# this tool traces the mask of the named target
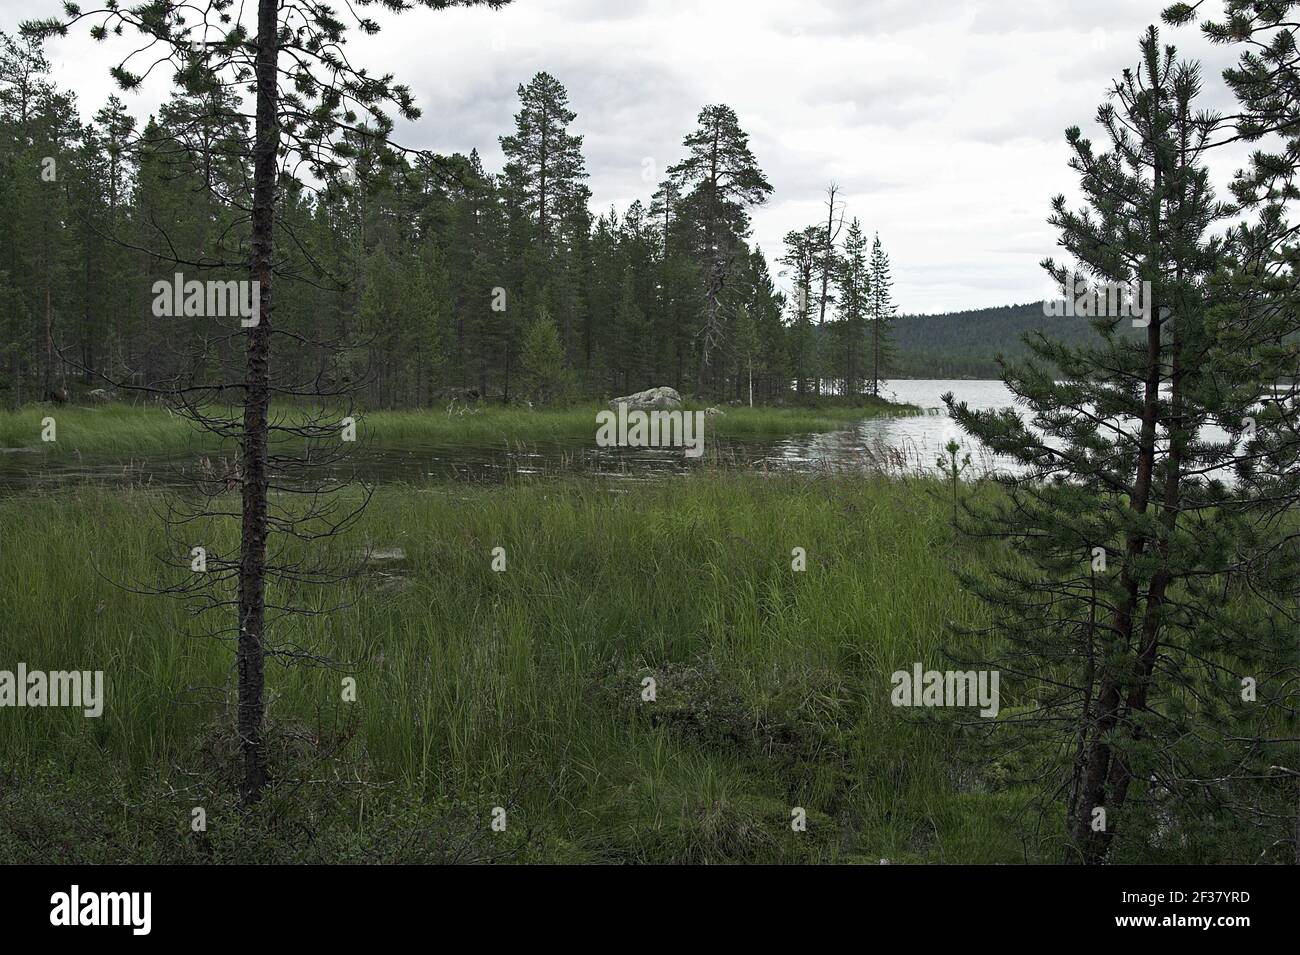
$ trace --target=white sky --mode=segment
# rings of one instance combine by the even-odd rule
[[[1076,123],[1087,131],[1112,79],[1137,60],[1137,37],[1160,14],[1160,0],[663,0],[519,0],[500,10],[414,11],[380,20],[386,27],[377,37],[352,37],[351,58],[376,73],[389,71],[411,87],[424,116],[396,136],[407,145],[446,152],[479,149],[490,172],[501,168],[498,136],[511,131],[518,85],[545,69],[567,87],[584,147],[596,212],[648,199],[655,180],[681,156],[681,142],[705,104],[726,103],[735,109],[775,193],[754,215],[754,239],[773,261],[785,232],[824,219],[823,192],[828,181],[839,182],[849,213],[880,234],[893,262],[896,300],[903,312],[938,312],[1038,300],[1051,290],[1037,262],[1055,251],[1055,232],[1045,223],[1052,195],[1075,190],[1062,130]],[[107,70],[132,40],[94,46],[83,29],[47,46],[57,84],[77,92],[83,117],[90,117],[113,89]],[[1163,31],[1164,40],[1205,65],[1205,106],[1227,111],[1232,104],[1219,75],[1230,52],[1209,46],[1194,28]],[[57,0],[0,0],[0,29],[11,33],[21,19],[57,13]],[[124,97],[137,116],[153,111],[167,91],[164,83]],[[1212,167],[1221,192],[1243,153],[1225,151]],[[657,174],[644,180],[647,159]]]

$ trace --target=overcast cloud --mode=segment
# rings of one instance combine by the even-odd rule
[[[681,157],[680,143],[703,104],[726,103],[734,107],[775,190],[769,203],[754,213],[754,239],[773,260],[787,231],[824,218],[823,191],[829,181],[839,182],[849,212],[882,237],[894,264],[896,299],[904,312],[947,311],[1036,300],[1048,290],[1037,262],[1055,251],[1055,232],[1045,224],[1051,195],[1074,192],[1062,130],[1075,123],[1087,129],[1111,79],[1136,60],[1137,38],[1163,4],[1141,0],[803,0],[517,0],[502,10],[417,11],[386,19],[382,34],[350,41],[354,61],[393,74],[412,88],[424,115],[397,135],[410,146],[445,151],[479,149],[490,171],[502,164],[497,137],[511,130],[517,87],[541,69],[565,84],[582,133],[596,211],[647,198],[653,186],[642,177],[648,159],[657,174]],[[112,88],[107,72],[114,47],[92,47],[83,29],[48,45],[58,84],[77,93],[84,117],[99,107]],[[1207,80],[1206,106],[1227,109],[1231,104],[1218,77],[1229,56],[1186,28],[1164,34],[1186,56],[1203,61]],[[55,0],[0,0],[0,30],[13,31],[20,19],[58,11]],[[139,116],[155,109],[166,89],[159,86],[124,98]],[[1222,190],[1241,152],[1221,156],[1212,168]]]

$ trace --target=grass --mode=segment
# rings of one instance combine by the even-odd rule
[[[99,406],[34,405],[0,412],[0,449],[20,449],[51,455],[144,456],[221,451],[218,439],[196,430],[187,420],[161,408],[111,404]],[[403,447],[442,443],[479,444],[595,437],[595,413],[604,406],[594,404],[575,408],[537,410],[489,405],[473,413],[448,414],[445,409],[370,412],[359,418],[358,437],[378,446]],[[866,397],[857,406],[826,405],[818,407],[723,407],[724,414],[709,418],[709,431],[722,436],[744,436],[834,430],[867,417],[915,413],[915,408]],[[54,419],[56,441],[41,440],[45,418]],[[281,412],[289,422],[301,416],[291,408]]]
[[[1025,853],[1013,815],[1022,795],[988,785],[980,767],[964,766],[955,730],[917,723],[889,705],[890,673],[919,661],[938,666],[945,622],[980,619],[947,566],[965,559],[953,543],[944,500],[928,482],[707,473],[615,493],[598,482],[551,481],[504,487],[384,488],[340,553],[397,548],[331,597],[356,601],[332,616],[284,622],[277,638],[324,654],[332,666],[268,667],[276,786],[253,812],[240,813],[230,797],[232,658],[229,642],[192,634],[230,620],[192,620],[174,600],[124,591],[111,581],[158,581],[163,493],[83,489],[0,499],[0,666],[104,670],[108,700],[100,720],[65,709],[0,710],[0,827],[18,835],[0,847],[0,861],[433,861],[481,859],[608,862],[1023,861]],[[214,554],[233,554],[235,528],[198,525],[187,532]],[[207,811],[207,832],[191,831],[194,807]],[[807,832],[790,829],[795,806],[807,812]],[[488,825],[497,806],[508,812],[505,833]],[[345,677],[356,680],[356,703],[341,700]],[[791,570],[795,547],[806,549],[807,570]],[[495,547],[505,548],[506,571],[490,569]],[[646,678],[655,680],[656,699],[643,701]]]
[[[217,446],[212,436],[198,432],[185,419],[158,408],[137,407],[123,404],[108,404],[100,406],[74,406],[28,405],[16,410],[0,410],[0,448],[29,450],[52,455],[84,453],[115,453],[137,455],[159,455],[177,452],[200,451]],[[42,434],[48,419],[54,419],[53,441],[43,441]]]

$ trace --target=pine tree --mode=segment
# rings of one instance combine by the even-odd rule
[[[889,260],[877,234],[873,239],[869,268],[868,291],[871,344],[871,395],[879,397],[883,376],[887,374],[893,357],[892,329],[896,308],[892,299],[892,283]]]
[[[793,292],[789,300],[792,311],[790,340],[792,368],[797,393],[800,397],[807,393],[809,380],[820,376],[821,369],[817,359],[817,345],[811,320],[813,304],[812,287],[818,249],[823,238],[817,226],[811,226],[801,231],[790,231],[784,238],[785,252],[778,261],[788,267],[793,279]]]
[[[684,139],[687,156],[667,171],[683,195],[678,215],[689,225],[692,251],[700,265],[704,281],[704,315],[701,329],[696,391],[703,394],[715,351],[721,346],[725,320],[720,303],[737,256],[748,254],[742,245],[750,230],[749,207],[765,202],[772,189],[758,165],[734,111],[725,105],[706,106],[698,115],[698,128]]]
[[[653,194],[648,216],[656,221],[660,239],[662,257],[666,260],[670,255],[674,244],[680,244],[681,227],[674,213],[680,206],[681,197],[678,185],[673,179],[669,178],[660,183]]]
[[[567,90],[547,72],[538,72],[527,86],[519,85],[520,110],[515,116],[516,132],[499,140],[506,159],[503,188],[507,196],[515,197],[533,220],[544,246],[555,244],[557,231],[578,212],[585,211],[590,192],[583,182],[587,177],[582,151],[582,137],[568,132],[569,126],[577,117],[569,108]]]
[[[564,403],[571,395],[571,374],[566,367],[557,325],[544,310],[529,327],[523,339],[521,358],[526,393],[532,401],[542,405]]]
[[[960,427],[1021,469],[1000,478],[1004,493],[972,506],[967,528],[983,539],[1003,538],[1010,546],[986,571],[963,575],[992,615],[986,663],[1018,678],[1017,716],[1000,724],[1048,799],[1064,792],[1063,823],[1072,859],[1093,864],[1115,857],[1117,833],[1128,832],[1128,859],[1150,851],[1157,819],[1174,820],[1182,839],[1199,839],[1232,816],[1234,804],[1256,804],[1264,791],[1252,766],[1255,743],[1278,710],[1244,700],[1242,678],[1277,673],[1274,662],[1294,640],[1291,623],[1273,607],[1294,601],[1296,554],[1247,482],[1229,483],[1218,469],[1242,452],[1203,431],[1212,422],[1240,435],[1252,407],[1271,392],[1272,361],[1246,368],[1232,356],[1253,343],[1224,337],[1225,248],[1206,233],[1232,210],[1214,200],[1203,161],[1219,119],[1194,108],[1201,80],[1196,65],[1179,63],[1152,27],[1141,41],[1141,65],[1125,73],[1097,115],[1110,149],[1099,153],[1076,127],[1066,132],[1087,207],[1074,213],[1058,195],[1051,220],[1074,264],[1043,263],[1065,291],[1080,276],[1093,292],[1145,282],[1144,336],[1135,344],[1122,330],[1130,316],[1107,307],[1091,320],[1101,343],[1072,348],[1038,334],[1031,342],[1032,359],[1007,365],[1003,380],[1030,415],[972,410],[945,397]],[[965,659],[979,658],[976,640],[955,651]]]
[[[648,335],[648,325],[646,317],[639,304],[640,300],[635,290],[632,275],[625,272],[620,286],[607,355],[607,363],[613,379],[613,389],[622,395],[633,390],[643,381],[642,374]]]
[[[755,358],[759,377],[761,395],[766,401],[783,399],[789,391],[790,369],[788,334],[783,318],[785,304],[783,296],[777,291],[768,269],[767,261],[761,249],[755,249],[750,256],[749,298],[745,307],[753,324],[758,345]]]
[[[1300,71],[1293,54],[1300,40],[1295,0],[1262,4],[1224,0],[1221,17],[1203,22],[1200,29],[1215,44],[1240,46],[1238,61],[1222,75],[1239,103],[1234,118],[1237,136],[1262,143],[1235,177],[1231,188],[1241,208],[1255,217],[1230,234],[1231,267],[1216,289],[1220,303],[1211,326],[1223,368],[1219,386],[1233,393],[1218,424],[1234,438],[1233,468],[1238,496],[1251,498],[1255,525],[1270,528],[1292,520],[1300,507],[1300,311],[1295,307],[1300,286],[1291,209],[1300,192],[1295,183],[1300,169]],[[1234,744],[1224,753],[1234,774],[1252,774],[1258,785],[1234,806],[1235,815],[1251,817],[1251,831],[1276,832],[1279,821],[1289,819],[1291,854],[1280,854],[1288,836],[1277,837],[1254,855],[1260,859],[1276,858],[1300,864],[1300,741],[1296,732],[1300,667],[1300,589],[1291,552],[1283,545],[1284,560],[1259,547],[1253,549],[1258,559],[1241,567],[1240,575],[1257,592],[1286,596],[1269,602],[1287,630],[1279,658],[1257,662],[1252,679],[1257,681],[1260,716],[1245,725],[1238,719],[1221,730]],[[1178,3],[1165,10],[1165,20],[1176,24],[1190,22],[1203,6]],[[1248,414],[1238,419],[1235,410],[1248,407]]]
[[[416,367],[416,401],[421,404],[430,404],[438,382],[445,380],[450,358],[452,339],[450,315],[450,285],[442,254],[435,243],[427,241],[421,245],[418,256],[413,256],[409,266],[413,269],[411,284],[413,291],[412,309],[416,325],[413,334],[413,360]]]
[[[870,272],[866,238],[858,219],[854,218],[849,225],[834,275],[838,312],[836,333],[838,358],[844,395],[856,396],[861,389],[863,361],[866,350],[868,318],[872,307]]]

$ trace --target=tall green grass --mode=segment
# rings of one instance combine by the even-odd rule
[[[218,447],[215,438],[199,431],[183,417],[160,408],[149,408],[118,404],[108,404],[100,406],[73,406],[31,405],[15,410],[0,410],[0,448],[30,450],[53,455],[78,453],[91,454],[99,453],[143,456],[195,451]],[[53,419],[54,441],[43,441],[46,418]]]
[[[347,858],[360,838],[376,858],[412,858],[409,838],[390,829],[404,813],[463,814],[469,829],[487,833],[492,806],[506,806],[520,857],[556,861],[1019,861],[1023,850],[1010,816],[1017,794],[990,792],[958,767],[959,745],[949,729],[916,723],[889,704],[890,674],[917,661],[939,667],[945,621],[978,622],[978,613],[946,568],[955,553],[943,500],[925,482],[707,474],[616,493],[596,482],[546,482],[501,488],[386,489],[338,554],[398,549],[328,596],[355,603],[329,616],[282,622],[276,639],[323,654],[338,666],[267,668],[280,783],[270,800],[296,825],[311,816],[327,858]],[[0,500],[0,666],[105,670],[108,702],[100,720],[58,709],[0,711],[0,762],[30,784],[0,798],[0,813],[36,840],[26,851],[70,858],[139,859],[267,858],[267,843],[220,848],[192,839],[186,823],[199,784],[207,806],[226,798],[213,778],[229,766],[233,651],[228,641],[193,635],[230,619],[191,620],[173,600],[116,587],[166,579],[154,557],[166,547],[156,512],[169,500],[159,493],[83,490]],[[215,554],[234,554],[236,528],[198,525],[189,534]],[[114,834],[102,844],[45,831],[84,817]],[[231,812],[213,826],[217,841],[260,823]],[[273,856],[300,859],[298,842],[287,838]],[[790,830],[794,807],[807,810],[808,832]],[[340,700],[344,677],[356,679],[357,702]],[[807,553],[807,571],[791,570],[796,546]],[[657,682],[657,700],[641,700],[646,677]],[[505,548],[506,571],[490,567],[496,547]]]

